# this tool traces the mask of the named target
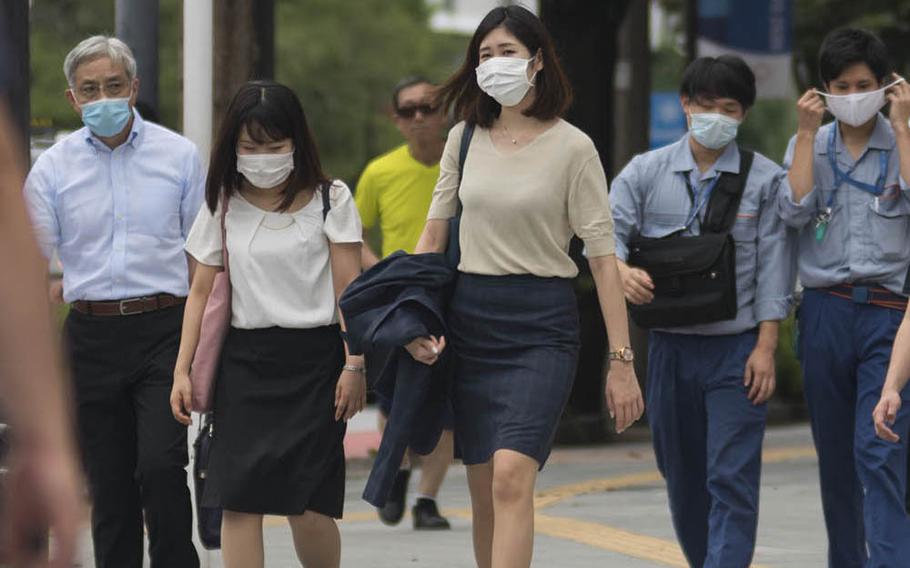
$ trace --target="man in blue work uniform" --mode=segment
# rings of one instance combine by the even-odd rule
[[[799,276],[806,289],[799,312],[800,354],[815,443],[818,452],[823,505],[829,540],[829,567],[906,566],[910,561],[910,521],[904,508],[907,462],[907,444],[876,439],[871,414],[880,396],[895,335],[907,303],[904,289],[910,257],[910,200],[907,181],[910,177],[910,109],[905,97],[890,107],[890,121],[878,112],[885,104],[910,88],[891,72],[886,49],[879,39],[862,30],[844,29],[832,32],[823,42],[819,57],[820,78],[826,92],[807,91],[798,103],[799,127],[788,148],[784,166],[789,170],[778,197],[783,222],[799,230]],[[893,429],[906,440],[910,419],[906,400]],[[825,107],[837,120],[821,127]]]
[[[750,168],[741,172],[741,152],[735,141],[738,127],[756,98],[754,73],[739,57],[701,57],[687,67],[680,89],[681,102],[688,119],[689,132],[675,144],[634,157],[614,181],[610,190],[616,237],[616,251],[627,301],[639,305],[651,303],[656,292],[653,278],[646,271],[628,264],[630,242],[637,237],[661,238],[683,230],[686,235],[700,234],[707,201],[722,174],[748,175],[730,232],[735,242],[736,313],[734,318],[702,324],[651,331],[647,387],[647,408],[658,465],[667,483],[674,528],[690,566],[709,568],[746,568],[751,563],[756,537],[762,442],[765,428],[766,402],[775,389],[774,355],[777,344],[779,321],[786,317],[791,305],[793,285],[792,241],[776,212],[776,197],[783,171],[774,162],[756,153]]]

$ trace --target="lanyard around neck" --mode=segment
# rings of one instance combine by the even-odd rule
[[[887,151],[879,151],[879,175],[874,186],[855,179],[851,175],[859,164],[859,160],[846,172],[842,171],[837,164],[836,151],[836,144],[837,124],[834,124],[829,137],[827,147],[828,160],[834,176],[834,187],[828,199],[827,207],[831,207],[834,201],[835,195],[839,187],[845,182],[861,190],[869,193],[876,197],[881,196],[884,191],[890,153]]]
[[[720,172],[702,189],[696,194],[692,188],[690,180],[690,176],[691,172],[683,172],[683,175],[687,189],[692,200],[692,207],[682,230],[688,230],[691,226],[693,222],[697,219],[700,212],[706,205],[709,201],[714,189],[720,178]]]

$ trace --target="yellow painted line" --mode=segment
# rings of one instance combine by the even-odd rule
[[[539,509],[551,506],[561,501],[585,494],[607,492],[643,486],[658,482],[662,480],[660,473],[655,470],[641,472],[607,478],[595,479],[572,484],[563,485],[538,492],[535,498],[535,508]],[[763,452],[762,461],[766,464],[780,463],[802,459],[816,458],[816,454],[813,446],[796,446],[770,449]]]
[[[550,506],[558,502],[584,494],[606,492],[613,491],[651,484],[659,481],[663,478],[657,470],[648,471],[607,478],[589,480],[577,483],[559,486],[539,492],[535,497],[535,508],[540,509]]]
[[[536,514],[535,519],[535,533],[571,541],[636,558],[674,567],[685,568],[689,566],[681,550],[676,542],[629,532],[602,524],[567,518]],[[768,568],[754,563],[751,568]]]

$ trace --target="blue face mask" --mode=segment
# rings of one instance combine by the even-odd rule
[[[83,123],[96,135],[100,137],[112,137],[122,132],[132,115],[132,111],[129,104],[129,98],[119,98],[115,99],[105,99],[81,105]]]
[[[719,113],[691,113],[690,133],[701,146],[711,149],[721,149],[736,138],[740,121]]]

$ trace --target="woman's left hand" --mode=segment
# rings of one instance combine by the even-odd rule
[[[611,418],[615,419],[615,426],[617,433],[621,433],[641,417],[644,411],[644,401],[632,364],[613,361],[610,366],[605,392],[607,404]]]
[[[366,386],[365,373],[362,371],[357,371],[343,370],[337,382],[335,396],[335,417],[336,421],[341,419],[347,421],[364,408],[366,403]]]

